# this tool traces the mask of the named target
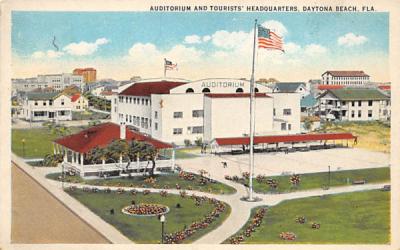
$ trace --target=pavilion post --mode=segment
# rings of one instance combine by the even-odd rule
[[[174,149],[173,147],[171,160],[172,170],[175,169],[175,148]]]

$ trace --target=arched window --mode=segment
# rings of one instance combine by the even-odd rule
[[[255,93],[259,92],[259,89],[257,88],[255,88]]]
[[[202,93],[210,93],[211,92],[209,88],[203,88]]]
[[[241,88],[237,88],[236,91],[236,93],[243,93],[243,89]]]
[[[193,88],[188,88],[186,91],[186,93],[194,93],[194,92]]]

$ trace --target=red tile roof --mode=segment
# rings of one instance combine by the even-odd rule
[[[60,138],[54,142],[76,152],[82,153],[86,153],[96,147],[105,147],[110,144],[114,140],[118,140],[120,137],[120,126],[111,122],[107,123],[103,123],[81,131],[78,133]],[[146,142],[152,145],[158,149],[168,148],[172,148],[172,145],[152,138],[144,135],[138,132],[132,131],[127,128],[126,131],[126,140],[130,141],[134,140]]]
[[[71,96],[71,102],[73,102],[77,101],[80,97],[81,96],[80,93],[77,93]]]
[[[247,97],[248,98],[250,97],[250,93],[222,93],[220,94],[205,94],[205,96],[212,98],[243,98]],[[270,98],[266,93],[255,93],[255,97],[259,97]]]
[[[382,85],[378,86],[379,89],[384,90],[391,90],[391,85]]]
[[[326,140],[336,140],[353,139],[357,138],[350,133],[323,133],[321,134],[304,134],[288,135],[266,136],[258,136],[254,137],[254,144],[266,143],[293,142],[315,141]],[[218,138],[214,139],[219,146],[228,145],[249,145],[250,140],[249,137],[234,137],[230,138]]]
[[[362,71],[327,71],[323,74],[328,73],[329,73],[333,76],[338,77],[366,77],[370,76],[368,75]]]
[[[135,83],[131,86],[121,92],[120,95],[142,96],[149,96],[152,94],[169,94],[171,89],[187,83],[188,82],[177,82],[163,81],[159,81],[157,82],[149,82]]]
[[[113,95],[114,93],[114,92],[107,90],[105,90],[101,92],[100,95],[107,96]]]
[[[342,85],[318,85],[318,89],[321,90],[336,89],[341,89],[345,87]]]

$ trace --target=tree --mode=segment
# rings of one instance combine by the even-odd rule
[[[304,121],[304,126],[303,124],[304,128],[308,131],[311,130],[313,123],[312,119],[310,117],[306,117]]]
[[[107,150],[110,158],[117,159],[121,158],[119,157],[124,157],[128,155],[129,151],[129,146],[126,140],[124,140],[118,139],[120,140],[115,140],[107,146]]]

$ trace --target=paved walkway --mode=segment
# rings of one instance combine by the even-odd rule
[[[215,198],[225,202],[231,206],[231,215],[217,228],[194,242],[196,244],[216,244],[221,243],[235,233],[246,223],[250,216],[251,209],[262,205],[273,206],[285,200],[295,199],[323,195],[377,189],[388,183],[360,185],[356,186],[335,187],[328,190],[317,189],[315,190],[301,191],[283,194],[256,194],[262,201],[254,202],[247,202],[240,199],[245,196],[249,196],[247,188],[240,184],[225,180],[223,175],[230,174],[232,167],[225,169],[221,167],[214,168],[213,166],[220,164],[220,157],[214,157],[202,158],[206,162],[200,162],[196,165],[190,164],[185,164],[191,161],[181,161],[180,164],[186,171],[190,171],[197,173],[199,169],[209,166],[211,177],[221,182],[233,187],[238,191],[234,194],[228,195],[221,195],[205,193],[197,191],[186,191],[189,195],[193,194]],[[61,182],[49,180],[44,177],[47,172],[60,171],[52,167],[51,169],[43,169],[31,170],[38,180],[45,182],[49,190],[56,190],[59,196],[69,197],[65,201],[66,205],[75,211],[79,211],[80,216],[96,228],[100,228],[100,224],[102,224],[101,233],[113,242],[123,242],[126,238],[111,226],[103,221],[85,207],[62,191]],[[81,188],[86,187],[95,187],[93,186],[78,184],[65,184],[66,186],[71,185]],[[180,190],[168,190],[168,193],[179,194]],[[130,188],[124,187],[125,190],[135,189],[141,191],[146,188]],[[207,165],[207,159],[211,159],[214,165]],[[158,192],[163,189],[149,189],[153,192]],[[115,191],[118,187],[109,187]],[[99,189],[104,189],[104,186],[98,186]],[[197,158],[193,159],[197,162]],[[365,159],[367,161],[373,159]],[[116,235],[118,232],[120,236]]]
[[[89,107],[89,110],[96,112],[110,115],[111,113],[112,112],[102,110],[96,109],[92,107]]]

